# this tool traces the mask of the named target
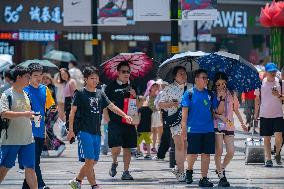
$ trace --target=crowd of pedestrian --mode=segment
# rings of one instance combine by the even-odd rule
[[[273,167],[271,152],[271,137],[275,135],[275,160],[278,165],[282,164],[280,152],[283,144],[283,111],[284,91],[283,87],[284,72],[282,68],[282,79],[276,76],[278,69],[274,63],[268,63],[265,67],[265,76],[259,89],[242,94],[228,88],[228,75],[223,72],[216,73],[211,87],[207,86],[209,82],[207,70],[201,69],[196,70],[193,75],[194,83],[188,83],[187,72],[186,68],[182,66],[173,67],[172,74],[173,81],[169,83],[159,79],[148,81],[144,95],[138,94],[137,86],[130,80],[131,68],[127,61],[122,61],[117,67],[117,79],[104,87],[100,82],[100,74],[97,68],[90,66],[85,67],[82,73],[76,66],[76,62],[70,62],[69,69],[63,68],[53,76],[49,73],[38,63],[32,63],[26,68],[18,66],[4,72],[5,84],[0,88],[1,98],[0,103],[1,125],[8,125],[7,129],[1,129],[0,142],[0,184],[3,180],[9,169],[15,166],[15,161],[18,156],[19,167],[25,170],[25,179],[22,188],[29,188],[33,189],[42,188],[48,189],[42,176],[40,164],[41,157],[48,156],[50,150],[55,150],[58,157],[65,151],[64,139],[74,143],[76,137],[78,141],[78,160],[84,163],[77,176],[68,183],[74,189],[80,189],[82,181],[86,177],[92,189],[100,188],[96,181],[94,166],[99,162],[100,152],[104,154],[111,153],[112,161],[108,174],[112,177],[117,176],[118,158],[122,150],[123,158],[123,172],[120,176],[122,180],[134,180],[129,170],[132,156],[149,160],[163,160],[170,148],[174,146],[175,152],[174,157],[176,164],[172,171],[178,182],[185,182],[190,185],[193,181],[194,164],[200,154],[201,158],[201,177],[199,183],[199,187],[213,187],[213,183],[208,179],[208,172],[210,161],[210,156],[214,155],[217,175],[219,179],[218,186],[225,187],[231,186],[226,176],[226,168],[234,157],[235,148],[234,141],[236,127],[233,116],[234,112],[244,132],[250,131],[253,120],[260,118],[260,136],[264,137],[265,160],[265,167]],[[56,136],[54,128],[60,120],[66,124],[62,128],[62,136]],[[242,95],[242,102],[245,106],[246,120],[241,117],[238,95]],[[129,107],[137,111],[137,117],[128,115]],[[224,144],[226,152],[222,160]],[[105,139],[101,147],[102,134]]]

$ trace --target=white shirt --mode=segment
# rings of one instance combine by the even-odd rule
[[[173,102],[173,100],[177,100],[180,104],[181,103],[182,97],[185,91],[184,90],[185,85],[184,84],[180,85],[176,82],[175,81],[169,85],[165,87],[162,93],[160,93],[160,98],[158,103],[163,102]],[[178,108],[176,107],[170,107],[172,108],[167,108],[163,110],[168,111],[168,114],[169,116],[172,115],[176,112]],[[191,84],[186,84],[187,86],[187,90],[193,87],[193,85]]]

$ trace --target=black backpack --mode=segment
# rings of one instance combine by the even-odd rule
[[[7,132],[9,125],[10,121],[9,119],[0,117],[0,139],[1,137],[2,130],[4,130],[5,128],[6,132],[6,139],[8,138],[8,134]],[[9,107],[10,111],[11,109],[12,103],[12,99],[11,95],[9,95],[7,96]]]

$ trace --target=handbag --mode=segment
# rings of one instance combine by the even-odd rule
[[[162,109],[163,125],[168,128],[173,127],[174,127],[180,124],[182,117],[182,110],[180,107],[175,114],[168,116],[168,112],[163,110]]]
[[[124,101],[124,105],[123,112],[132,118],[132,123],[131,121],[130,125],[138,125],[140,121],[140,118],[138,114],[138,111],[136,99],[132,98],[125,98]],[[122,120],[122,123],[126,123],[129,124],[124,117]]]

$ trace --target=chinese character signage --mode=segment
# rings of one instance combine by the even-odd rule
[[[63,1],[61,0],[46,1],[40,0],[31,0],[25,1],[21,0],[21,1],[14,0],[12,1],[1,1],[0,8],[0,18],[1,16],[0,22],[1,30],[16,31],[20,29],[25,29],[42,30],[46,29],[48,30],[52,29],[54,30],[58,30],[62,29],[63,25],[63,10],[62,5]]]
[[[14,46],[10,44],[7,42],[1,42],[0,40],[0,54],[5,54],[14,55]]]
[[[127,7],[127,0],[99,0],[99,15],[98,24],[101,25],[127,25],[127,19],[126,15]]]
[[[217,0],[181,0],[182,14],[182,19],[185,20],[212,20],[216,19],[217,15],[217,11],[216,7],[217,3]]]

